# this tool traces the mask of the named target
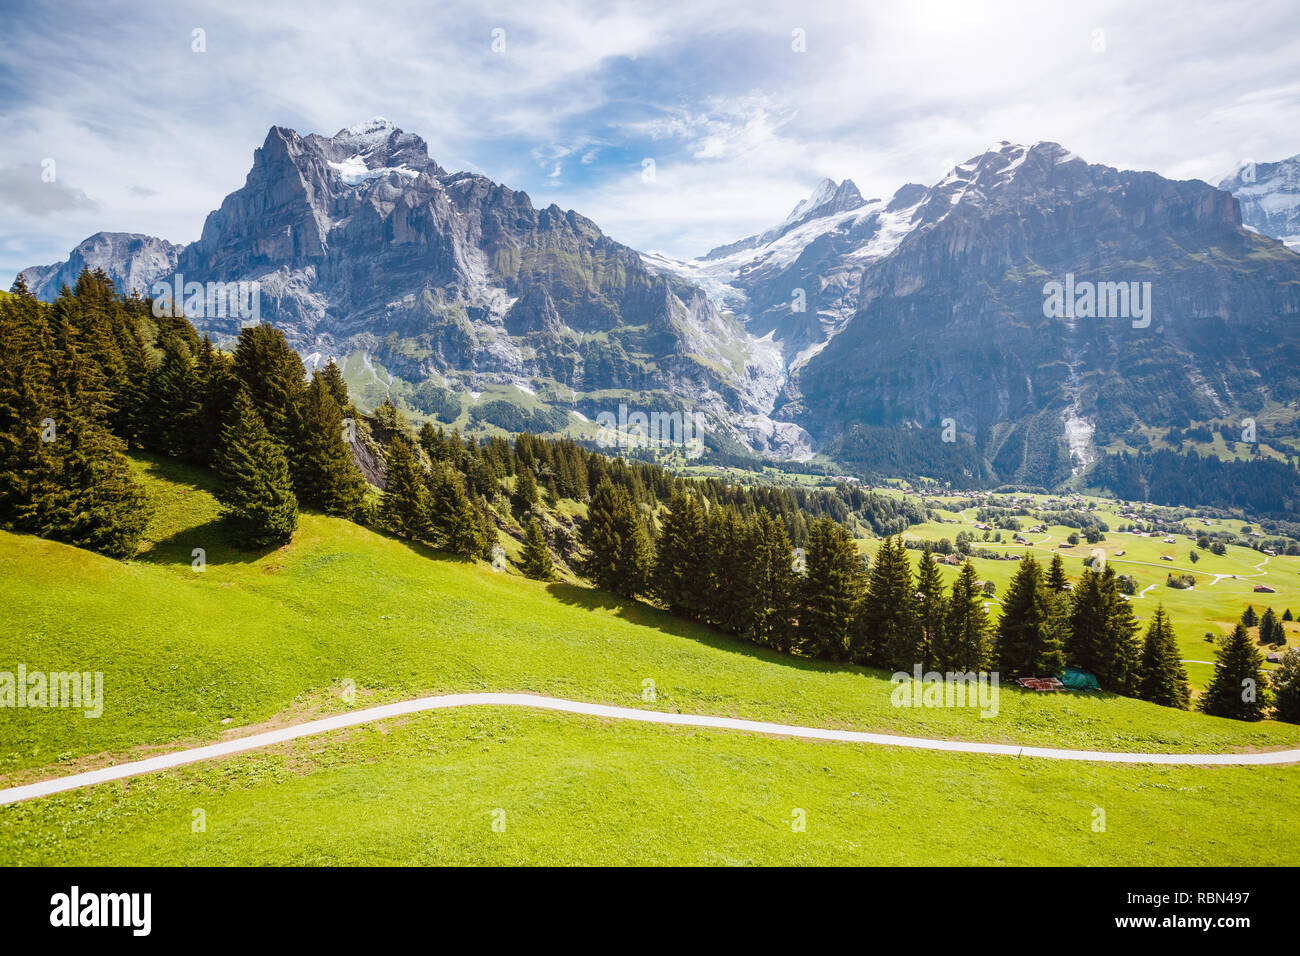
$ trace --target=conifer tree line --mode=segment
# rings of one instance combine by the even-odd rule
[[[7,346],[0,361],[0,524],[122,557],[132,554],[149,517],[143,494],[122,453],[130,446],[214,467],[220,479],[216,493],[238,542],[255,548],[286,542],[297,524],[299,504],[343,517],[357,514],[368,487],[345,442],[343,420],[350,407],[339,369],[331,364],[307,381],[302,362],[277,331],[263,324],[243,329],[233,355],[220,351],[181,317],[153,316],[149,300],[117,295],[105,273],[83,271],[73,291],[64,287],[51,305],[33,299],[20,277],[0,304],[0,331]]]
[[[868,562],[845,527],[825,516],[811,522],[806,549],[796,555],[785,528],[762,508],[752,517],[681,487],[660,519],[657,535],[624,489],[605,481],[596,488],[586,517],[579,526],[585,553],[581,569],[596,585],[628,597],[647,596],[673,612],[780,651],[907,672],[998,670],[1004,678],[1060,675],[1068,663],[1093,673],[1106,690],[1175,707],[1188,707],[1189,693],[1173,630],[1161,606],[1142,635],[1130,603],[1122,597],[1114,569],[1086,570],[1072,586],[1058,554],[1047,569],[1027,555],[1010,584],[997,625],[992,625],[973,563],[966,560],[951,588],[945,586],[928,544],[915,571],[901,535],[882,539],[874,561]]]
[[[34,299],[20,278],[0,303],[0,328],[7,346],[0,358],[0,526],[63,540],[120,557],[132,554],[148,519],[147,504],[122,452],[134,447],[215,468],[218,498],[235,539],[249,548],[285,543],[297,525],[299,506],[357,520],[469,557],[488,556],[501,520],[502,483],[513,483],[506,510],[525,530],[526,545],[535,503],[568,498],[584,502],[603,479],[623,489],[649,536],[654,532],[649,516],[681,486],[683,480],[654,464],[608,458],[568,440],[548,441],[530,435],[474,440],[427,425],[414,434],[391,401],[368,417],[358,416],[338,366],[331,362],[307,377],[301,360],[277,329],[261,324],[242,329],[232,353],[219,350],[182,316],[153,316],[150,299],[118,295],[105,273],[84,271],[73,290],[64,289],[51,305]],[[748,518],[763,510],[781,522],[792,541],[806,541],[810,522],[823,515],[863,522],[874,528],[897,527],[925,519],[919,506],[848,486],[826,489],[744,487],[711,479],[692,483],[705,502],[726,504]],[[372,440],[383,467],[376,480],[388,486],[381,496],[370,492],[349,443]],[[541,519],[537,529],[550,546],[577,560],[563,528]],[[530,567],[546,576],[533,534]]]

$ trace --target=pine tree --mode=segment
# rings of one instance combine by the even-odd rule
[[[150,516],[146,498],[122,454],[124,444],[108,430],[109,394],[101,369],[82,349],[80,332],[67,320],[53,327],[43,317],[55,311],[37,302],[16,296],[3,304],[15,303],[18,323],[32,322],[26,330],[8,327],[17,336],[6,339],[0,374],[0,421],[11,419],[16,431],[5,436],[0,457],[0,518],[12,528],[116,557],[130,557]]]
[[[122,358],[124,373],[118,384],[114,410],[110,418],[113,431],[130,444],[141,445],[157,412],[150,407],[150,391],[153,374],[148,349],[136,322],[128,315],[114,327],[117,349]],[[218,419],[208,431],[196,423],[197,436],[191,436],[194,442],[201,441],[209,453],[199,460],[205,463],[210,460],[210,451],[219,438],[220,424],[223,419]]]
[[[1260,618],[1258,635],[1259,643],[1273,645],[1285,643],[1284,629],[1278,620],[1272,608],[1268,607]]]
[[[746,549],[749,545],[745,525],[736,509],[729,505],[717,505],[708,512],[705,521],[705,543],[704,547],[705,593],[709,596],[703,619],[727,633],[742,634],[750,624],[752,610],[752,596],[749,592],[748,575],[750,568]]]
[[[439,463],[433,470],[429,487],[429,513],[433,539],[440,548],[467,559],[485,556],[488,538],[485,534],[485,527],[467,492],[461,474],[445,463]]]
[[[1137,636],[1138,626],[1130,604],[1121,595],[1113,568],[1108,566],[1101,571],[1086,569],[1070,595],[1068,624],[1065,649],[1068,662],[1094,674],[1102,686],[1111,691],[1132,696],[1138,692],[1140,649]]]
[[[365,499],[367,483],[354,462],[349,444],[345,438],[342,413],[324,377],[318,372],[313,378],[305,394],[302,417],[302,443],[296,460],[295,485],[299,499],[304,506],[316,508],[328,514],[346,517],[356,514]]]
[[[1105,684],[1110,654],[1107,644],[1107,610],[1102,593],[1100,574],[1091,568],[1086,568],[1070,594],[1070,614],[1065,651],[1067,662],[1095,675],[1101,683]]]
[[[20,276],[14,282],[14,295],[0,298],[0,417],[0,526],[13,528],[19,509],[30,504],[32,485],[45,465],[48,449],[42,447],[43,421],[48,417],[53,400],[50,369],[53,345],[45,313],[48,307],[32,298]]]
[[[1146,633],[1141,661],[1141,678],[1139,694],[1142,699],[1168,707],[1188,709],[1190,695],[1187,677],[1181,662],[1179,649],[1172,625],[1162,605],[1157,606]]]
[[[848,655],[864,593],[864,576],[861,556],[846,529],[828,517],[822,517],[811,523],[805,555],[805,573],[799,610],[799,642],[803,651],[811,656],[845,659]]]
[[[1115,692],[1128,696],[1137,696],[1140,680],[1140,660],[1142,647],[1138,637],[1139,627],[1131,605],[1121,594],[1113,567],[1107,565],[1101,573],[1100,589],[1106,608],[1106,642],[1110,657],[1107,663],[1106,677]]]
[[[1300,648],[1291,647],[1283,653],[1280,667],[1272,673],[1270,682],[1274,693],[1276,719],[1293,723],[1300,723]]]
[[[448,460],[449,456],[447,439],[441,427],[435,428],[430,422],[426,422],[422,425],[419,435],[419,443],[428,456],[431,462],[435,463]]]
[[[407,431],[406,419],[391,399],[386,397],[384,401],[374,409],[373,415],[374,429],[379,437],[386,441],[397,435],[405,435]],[[464,447],[458,432],[453,432],[454,453],[451,462],[460,471],[463,467],[462,457],[464,453]]]
[[[241,330],[234,355],[234,370],[271,435],[288,451],[296,450],[301,440],[301,408],[305,390],[305,370],[300,359],[278,330],[267,324],[258,324]]]
[[[651,578],[652,592],[672,613],[697,620],[702,618],[709,605],[706,570],[707,555],[704,514],[695,495],[679,490],[673,496],[669,509],[663,517],[661,529],[656,542],[656,552]]]
[[[1217,666],[1209,686],[1200,700],[1200,709],[1208,714],[1244,720],[1257,720],[1262,718],[1267,704],[1265,688],[1260,680],[1260,670],[1264,664],[1264,657],[1252,644],[1245,625],[1240,622],[1216,651]]]
[[[647,532],[626,488],[603,479],[597,487],[588,506],[588,514],[579,521],[579,534],[586,553],[579,565],[579,570],[598,587],[629,598],[645,592],[650,565],[650,544]]]
[[[972,564],[969,560],[964,562],[952,590],[947,616],[936,655],[936,668],[945,671],[969,672],[982,670],[988,665],[990,656],[989,625],[982,592]]]
[[[1033,676],[1041,677],[1058,675],[1064,669],[1061,643],[1063,608],[1058,605],[1059,596],[1046,588],[1042,569],[1032,557],[1025,556],[1007,590],[997,631],[996,654],[999,670],[1003,677],[1010,679]]]
[[[746,581],[749,602],[742,631],[743,635],[758,644],[788,652],[793,642],[792,620],[797,584],[792,562],[792,549],[784,526],[772,518],[764,507],[745,529],[750,545],[748,553],[751,561]]]
[[[535,475],[531,467],[519,468],[511,495],[511,505],[516,517],[521,520],[530,512],[537,501],[538,493]]]
[[[163,355],[160,365],[150,380],[149,397],[151,427],[144,427],[142,437],[148,447],[167,455],[199,461],[202,398],[199,380],[187,347],[180,336],[168,333],[162,340]]]
[[[534,517],[528,521],[521,558],[522,571],[527,577],[544,581],[553,581],[556,576],[552,559],[538,519]]]
[[[916,594],[916,615],[918,634],[917,660],[923,665],[923,672],[932,670],[937,666],[938,652],[945,642],[944,630],[948,609],[942,580],[928,541],[923,549],[917,577]]]
[[[341,370],[331,357],[319,374],[344,418],[357,418],[357,412],[350,399],[348,389]]]
[[[194,447],[197,460],[206,463],[213,461],[219,444],[222,426],[229,417],[240,384],[233,370],[233,360],[228,354],[217,351],[205,335],[199,346],[195,366],[196,377],[201,394],[197,433]]]
[[[912,580],[910,559],[900,536],[896,539],[884,538],[872,565],[856,635],[853,659],[858,662],[881,666],[894,671],[905,670],[911,672],[916,663],[922,663],[920,652],[920,630],[916,615],[916,592]]]
[[[1063,560],[1060,553],[1054,554],[1047,573],[1046,585],[1049,590],[1058,593],[1064,593],[1070,589],[1065,571]]]
[[[242,388],[235,398],[230,420],[223,430],[215,465],[220,480],[214,496],[223,506],[223,515],[241,544],[257,548],[288,542],[297,525],[298,511],[287,460],[283,449],[270,434],[247,393]]]
[[[379,518],[382,525],[391,532],[407,539],[421,541],[428,540],[431,532],[429,494],[420,468],[408,443],[400,435],[394,437],[388,447],[386,456],[385,489],[379,508]]]
[[[1248,628],[1257,626],[1259,619],[1252,605],[1248,605],[1246,610],[1241,617],[1241,623]]]

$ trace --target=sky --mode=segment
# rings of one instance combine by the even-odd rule
[[[255,151],[273,124],[326,135],[379,115],[424,138],[434,159],[449,170],[468,169],[593,219],[608,234],[637,248],[687,258],[777,223],[824,178],[854,180],[865,197],[887,196],[906,182],[934,183],[951,167],[1000,141],[1061,143],[1090,162],[1215,182],[1244,161],[1272,161],[1300,153],[1300,20],[1294,2],[1229,0],[982,2],[978,0],[587,2],[556,0],[334,4],[225,0],[217,3],[5,0],[9,15],[0,60],[0,279],[6,288],[20,268],[62,260],[79,241],[100,230],[145,233],[184,243],[199,238],[206,215],[243,182]]]

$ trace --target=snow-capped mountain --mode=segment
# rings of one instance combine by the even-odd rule
[[[653,253],[643,256],[652,269],[690,281],[705,289],[721,307],[737,314],[752,334],[778,342],[787,367],[796,368],[835,334],[856,309],[857,283],[864,263],[888,254],[908,231],[922,187],[904,186],[890,201],[864,200],[850,179],[838,184],[826,179],[783,222],[764,232],[717,248],[697,259],[684,261]]]
[[[429,386],[476,402],[483,388],[515,384],[545,419],[532,430],[561,427],[573,411],[592,419],[610,400],[709,413],[719,436],[780,457],[805,457],[817,448],[847,466],[910,474],[1051,484],[1078,474],[1110,444],[1145,444],[1143,428],[1247,415],[1264,401],[1300,402],[1300,256],[1240,222],[1256,197],[1271,229],[1291,228],[1279,213],[1294,181],[1294,163],[1266,166],[1240,202],[1208,184],[1090,164],[1055,143],[996,144],[929,185],[905,184],[888,199],[864,199],[852,181],[823,180],[782,222],[690,261],[639,253],[614,241],[577,212],[534,208],[528,196],[474,173],[449,173],[431,159],[421,138],[376,119],[324,138],[274,126],[256,155],[245,184],[207,218],[201,238],[175,255],[174,270],[188,281],[259,281],[262,312],[309,358],[362,350],[364,363],[382,362],[416,404]],[[1045,284],[1068,277],[1141,290],[1150,322],[1135,324],[1126,317],[1064,318],[1045,309]],[[128,287],[166,276],[167,245],[135,236],[108,259]],[[62,264],[28,271],[49,297]],[[229,337],[237,321],[197,317],[196,324]],[[495,420],[487,410],[472,419],[521,428],[517,411]],[[941,423],[951,419],[963,438],[941,443]]]
[[[1219,182],[1219,188],[1232,193],[1240,202],[1242,222],[1264,234],[1281,240],[1290,248],[1300,250],[1300,154],[1274,163],[1244,163],[1233,173]]]
[[[1265,394],[1280,403],[1300,399],[1300,258],[1275,241],[1243,228],[1236,201],[1210,185],[1088,163],[1053,142],[1028,147],[1003,144],[961,164],[926,192],[895,250],[862,270],[856,315],[794,375],[774,414],[798,421],[845,460],[889,456],[935,467],[942,421],[949,419],[974,440],[968,465],[1000,479],[1056,483],[1087,467],[1106,445],[1122,440],[1144,448],[1143,426],[1244,417]],[[1067,316],[1049,309],[1048,283],[1075,283],[1093,304]]]
[[[806,439],[793,424],[779,428],[762,420],[781,383],[771,345],[755,340],[694,285],[647,270],[637,252],[606,237],[595,223],[570,210],[534,208],[528,196],[471,172],[450,173],[429,157],[424,140],[380,118],[324,136],[274,126],[255,155],[245,183],[206,218],[201,237],[167,264],[121,266],[117,275],[192,282],[258,282],[261,318],[277,325],[300,352],[317,361],[359,350],[414,387],[431,380],[440,388],[471,396],[492,385],[511,385],[556,405],[546,424],[561,427],[571,409],[595,418],[611,390],[623,390],[649,410],[705,412],[726,441],[743,440],[784,455],[806,450]],[[228,339],[239,330],[236,316],[190,316],[198,328]]]
[[[799,368],[828,343],[859,308],[859,283],[865,266],[889,256],[911,232],[939,221],[961,203],[972,204],[1013,177],[1029,155],[1031,147],[1002,142],[951,171],[932,187],[904,184],[889,200],[863,199],[852,181],[822,180],[807,199],[800,201],[787,219],[763,233],[716,248],[697,260],[679,261],[656,253],[644,256],[650,268],[681,277],[705,288],[720,306],[735,313],[754,336],[770,336],[779,344],[789,371]],[[1069,162],[1077,157],[1057,147],[1053,162]]]
[[[1274,395],[1300,393],[1300,380],[1288,367],[1300,351],[1294,320],[1300,299],[1280,277],[1300,274],[1300,257],[1246,254],[1271,242],[1244,230],[1230,198],[1209,186],[1091,164],[1055,143],[1015,144],[1004,141],[960,164],[931,186],[905,185],[888,201],[854,199],[858,191],[826,180],[781,224],[686,262],[647,254],[649,267],[696,283],[781,354],[784,383],[769,418],[797,422],[841,461],[891,461],[897,470],[1055,482],[1085,469],[1106,445],[1139,425],[1229,415],[1264,381]],[[1071,273],[1092,281],[1150,282],[1158,291],[1153,335],[1122,321],[1069,321],[1044,317],[1043,282]],[[937,445],[941,421],[950,417],[974,442]]]

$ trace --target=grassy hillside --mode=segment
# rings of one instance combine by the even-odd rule
[[[202,471],[143,457],[137,463],[158,508],[137,561],[122,563],[46,541],[0,533],[0,568],[7,582],[0,660],[26,663],[30,670],[103,670],[106,684],[105,715],[95,720],[64,711],[15,710],[7,718],[6,770],[13,772],[141,745],[213,737],[232,728],[346,707],[341,692],[351,681],[360,704],[459,690],[533,691],[585,700],[904,733],[1098,749],[1207,750],[1281,746],[1300,742],[1300,727],[1272,723],[1250,724],[1171,710],[1108,695],[1043,697],[1003,688],[997,718],[981,718],[975,709],[902,709],[891,706],[888,676],[878,671],[808,661],[770,653],[648,608],[568,583],[545,585],[475,563],[461,563],[341,520],[306,514],[291,546],[256,555],[229,548]],[[206,571],[193,570],[194,548],[205,549]],[[641,700],[647,680],[654,683],[656,701]]]
[[[1177,768],[1119,767],[975,757],[626,725],[576,717],[483,710],[420,716],[0,809],[0,858],[12,862],[730,862],[1169,862],[1296,862],[1297,835],[1275,813],[1300,791],[1300,768]],[[255,555],[228,546],[204,471],[141,456],[134,461],[157,509],[137,559],[121,563],[55,543],[0,532],[0,669],[104,671],[106,700],[98,720],[61,710],[7,710],[0,739],[0,783],[6,786],[346,708],[446,691],[514,690],[641,707],[943,737],[1123,750],[1210,751],[1296,746],[1300,726],[1239,723],[1106,695],[1033,696],[1004,687],[995,719],[960,708],[913,710],[891,707],[888,674],[779,656],[582,586],[533,582],[479,563],[463,563],[336,519],[306,514],[290,546]],[[790,831],[793,808],[807,811],[808,832]],[[489,814],[506,808],[507,832],[492,832]],[[191,832],[192,809],[205,809],[208,830]],[[1108,813],[1106,832],[1091,829],[1098,806]],[[194,570],[195,548],[205,550],[206,570]]]

